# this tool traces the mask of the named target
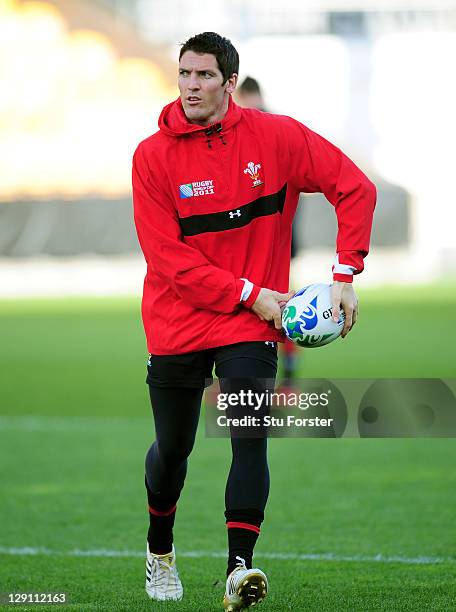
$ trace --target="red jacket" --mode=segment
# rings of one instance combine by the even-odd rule
[[[357,167],[336,147],[292,118],[239,107],[230,99],[229,109],[221,123],[206,127],[188,123],[179,100],[165,106],[159,120],[159,131],[139,144],[133,158],[133,197],[136,228],[147,266],[142,305],[142,312],[149,352],[156,354],[177,354],[245,341],[281,341],[284,337],[268,322],[262,321],[250,309],[261,287],[288,292],[291,228],[300,192],[322,192],[334,206],[338,221],[337,251],[338,259],[333,269],[335,280],[352,281],[352,274],[363,270],[363,258],[368,252],[373,212],[375,205],[375,187]],[[240,302],[244,284],[246,278],[255,285],[248,300]]]

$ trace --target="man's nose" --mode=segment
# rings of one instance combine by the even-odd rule
[[[197,75],[193,73],[191,73],[188,84],[188,88],[191,90],[195,90],[200,88],[199,81]]]

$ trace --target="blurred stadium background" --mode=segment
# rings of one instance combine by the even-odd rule
[[[433,281],[454,278],[456,266],[453,145],[456,135],[456,83],[453,75],[456,52],[456,6],[453,0],[325,0],[321,2],[223,1],[200,2],[169,0],[42,2],[0,0],[0,150],[1,154],[0,189],[0,296],[82,294],[139,294],[144,270],[132,222],[130,192],[131,157],[137,143],[155,130],[160,108],[177,94],[175,83],[178,44],[194,32],[211,28],[230,36],[241,51],[241,78],[248,74],[260,80],[269,110],[294,116],[342,147],[378,185],[379,197],[373,233],[372,252],[366,263],[368,273],[359,279],[359,286]],[[318,196],[304,196],[296,224],[301,253],[293,272],[296,284],[329,278],[335,233],[334,211]]]
[[[342,147],[378,185],[379,196],[366,272],[355,280],[361,296],[361,320],[348,339],[321,350],[304,352],[299,374],[314,377],[455,377],[456,307],[456,211],[453,181],[456,132],[456,5],[454,0],[198,0],[49,0],[45,2],[0,0],[0,480],[2,488],[0,515],[0,590],[69,591],[75,610],[150,610],[142,591],[142,557],[145,517],[142,475],[143,452],[153,436],[145,379],[145,344],[138,308],[145,268],[134,231],[130,189],[131,156],[139,140],[154,132],[161,107],[176,96],[178,43],[199,31],[216,30],[230,37],[241,52],[241,75],[258,78],[269,110],[294,116]],[[452,438],[433,440],[270,440],[273,488],[257,559],[273,578],[274,589],[264,610],[456,610],[455,566],[456,448]],[[224,572],[223,487],[230,456],[227,441],[205,439],[203,430],[191,460],[191,467],[176,529],[188,599],[175,610],[202,610],[219,603],[224,588],[213,584]],[[293,267],[293,286],[329,280],[336,228],[332,207],[317,196],[303,196],[297,220],[299,252]]]

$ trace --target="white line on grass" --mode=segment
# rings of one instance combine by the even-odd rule
[[[400,563],[414,565],[427,565],[456,562],[456,558],[450,557],[439,557],[421,556],[417,557],[391,556],[379,554],[373,556],[363,555],[342,555],[334,553],[304,553],[256,552],[254,557],[275,560],[314,561],[331,561],[362,562]],[[16,556],[35,556],[39,555],[77,557],[116,557],[137,558],[144,557],[145,553],[137,551],[121,550],[95,549],[84,550],[76,549],[65,551],[59,551],[41,547],[24,547],[20,548],[12,547],[0,547],[0,554]],[[226,552],[196,551],[178,551],[179,557],[201,558],[205,557],[214,558],[226,558]]]
[[[22,431],[39,432],[104,432],[108,429],[117,429],[122,431],[129,428],[139,428],[143,430],[145,425],[149,424],[152,430],[152,418],[136,417],[89,417],[66,416],[62,417],[44,416],[0,416],[0,432]]]

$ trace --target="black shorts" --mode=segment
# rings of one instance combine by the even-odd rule
[[[150,354],[147,366],[148,374],[146,380],[147,384],[158,387],[174,387],[203,388],[212,384],[214,364],[217,377],[226,376],[224,365],[233,360],[239,360],[238,373],[234,375],[239,378],[258,377],[260,369],[262,378],[275,378],[277,367],[277,342],[271,342],[258,341],[254,342],[245,342],[199,351],[176,355],[156,355]],[[262,362],[262,366],[257,362]]]

